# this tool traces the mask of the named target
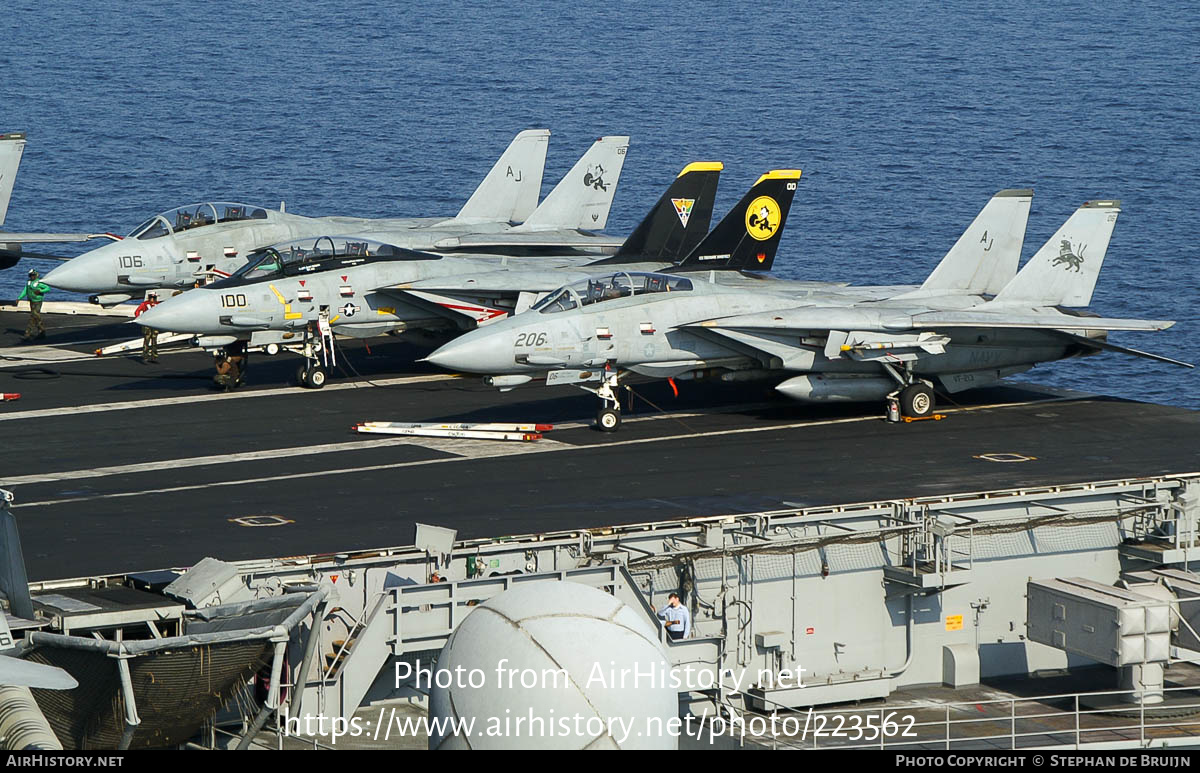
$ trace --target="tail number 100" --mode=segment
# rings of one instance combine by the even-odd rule
[[[221,304],[223,308],[231,308],[246,307],[248,304],[245,294],[223,294],[221,297]]]

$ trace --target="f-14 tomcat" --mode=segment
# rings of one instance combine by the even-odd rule
[[[481,254],[449,255],[412,250],[358,235],[313,237],[271,246],[252,253],[245,265],[228,278],[167,300],[139,316],[138,323],[161,330],[249,340],[255,345],[295,341],[300,334],[308,338],[324,324],[332,334],[362,337],[411,330],[461,330],[502,317],[522,303],[527,307],[536,297],[536,291],[524,291],[525,286],[552,288],[578,275],[568,270],[598,260],[594,254],[520,258]],[[672,266],[691,251],[708,230],[721,164],[713,161],[687,165],[643,221],[612,256],[599,261],[651,269]],[[478,277],[489,292],[470,290],[449,296],[411,289],[425,279],[441,286],[452,276],[455,286]],[[328,373],[311,359],[301,382],[310,387],[321,387]],[[494,291],[494,276],[505,276],[504,289]]]
[[[978,220],[920,287],[795,288],[763,280],[755,286],[728,286],[694,275],[614,271],[561,287],[526,312],[459,337],[434,352],[428,360],[453,371],[483,374],[495,385],[506,388],[541,377],[548,384],[578,384],[602,399],[596,422],[601,430],[616,431],[621,419],[617,391],[623,381],[639,377],[657,379],[713,374],[731,381],[757,376],[777,379],[776,389],[795,399],[812,402],[897,399],[904,416],[927,417],[935,410],[935,387],[947,394],[990,383],[1042,363],[1107,350],[1183,365],[1187,364],[1108,343],[1108,331],[1166,329],[1172,321],[1103,318],[1074,308],[1088,306],[1120,210],[1118,200],[1086,202],[1017,273],[1021,235],[1012,251],[1012,234],[1023,234],[1030,190],[1001,192],[1017,215],[1007,233],[1008,247],[997,252],[979,249]],[[752,238],[757,208],[747,207],[744,227]]]
[[[525,309],[564,283],[583,281],[597,271],[618,268],[621,272],[702,271],[725,287],[768,285],[799,292],[840,286],[832,283],[763,280],[761,272],[771,269],[800,173],[794,169],[765,173],[707,237],[721,164],[701,162],[687,166],[614,256],[597,261],[578,258],[503,259],[492,256],[443,256],[413,252],[352,237],[327,238],[269,248],[230,279],[167,301],[138,318],[141,323],[163,330],[246,339],[257,345],[295,341],[324,318],[333,332],[360,337],[408,330],[466,330],[490,324]],[[1016,270],[1030,200],[1028,191],[1003,191],[992,198],[950,252],[937,275],[939,285],[957,288],[975,281],[990,286]],[[310,362],[301,383],[318,387],[327,374]],[[998,274],[992,275],[979,268],[984,254],[992,255]],[[530,377],[518,375],[495,383],[528,381]]]
[[[127,235],[65,262],[45,276],[46,283],[58,289],[89,294],[101,305],[113,305],[158,288],[191,288],[196,282],[225,277],[241,267],[254,249],[289,240],[352,233],[408,248],[435,251],[471,249],[521,255],[549,249],[604,254],[617,248],[619,240],[594,233],[605,227],[629,143],[628,136],[605,137],[595,142],[539,206],[538,202],[549,135],[548,130],[527,130],[518,134],[457,215],[450,217],[400,218],[309,217],[237,202],[211,202],[188,205],[152,216]]]

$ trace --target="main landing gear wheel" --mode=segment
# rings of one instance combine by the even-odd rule
[[[319,366],[315,366],[304,371],[302,384],[306,387],[313,389],[320,389],[325,385],[327,378],[327,374],[324,368]]]
[[[598,412],[596,422],[600,431],[605,432],[614,432],[619,428],[621,421],[621,412],[610,407],[604,407]]]
[[[917,383],[904,388],[899,395],[902,415],[911,418],[923,418],[932,415],[936,406],[935,396],[932,389],[924,383]]]
[[[269,343],[263,349],[264,353],[268,356],[275,356],[280,352],[281,348],[278,343]]]
[[[294,384],[301,386],[306,386],[305,378],[308,367],[307,365],[302,365],[297,368],[295,375]]]

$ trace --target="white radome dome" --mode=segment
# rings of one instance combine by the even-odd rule
[[[678,738],[668,723],[678,716],[677,688],[671,685],[669,659],[655,627],[643,612],[596,588],[568,582],[545,583],[512,588],[474,609],[451,636],[440,655],[434,673],[451,684],[433,687],[430,699],[431,749],[678,749]],[[471,735],[436,733],[434,721],[475,719]]]

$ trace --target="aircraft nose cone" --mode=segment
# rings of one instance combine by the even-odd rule
[[[66,291],[84,293],[102,293],[113,289],[115,277],[108,276],[100,262],[88,259],[88,255],[82,255],[68,261],[53,269],[43,278],[44,282],[54,288]]]
[[[138,324],[162,331],[185,333],[200,333],[207,332],[202,311],[204,299],[193,297],[201,291],[190,291],[182,295],[171,298],[143,312],[135,320]]]
[[[466,334],[442,346],[425,359],[438,366],[451,371],[496,375],[511,371],[514,363],[511,348],[498,339],[505,337],[495,335],[485,330],[477,330]]]

